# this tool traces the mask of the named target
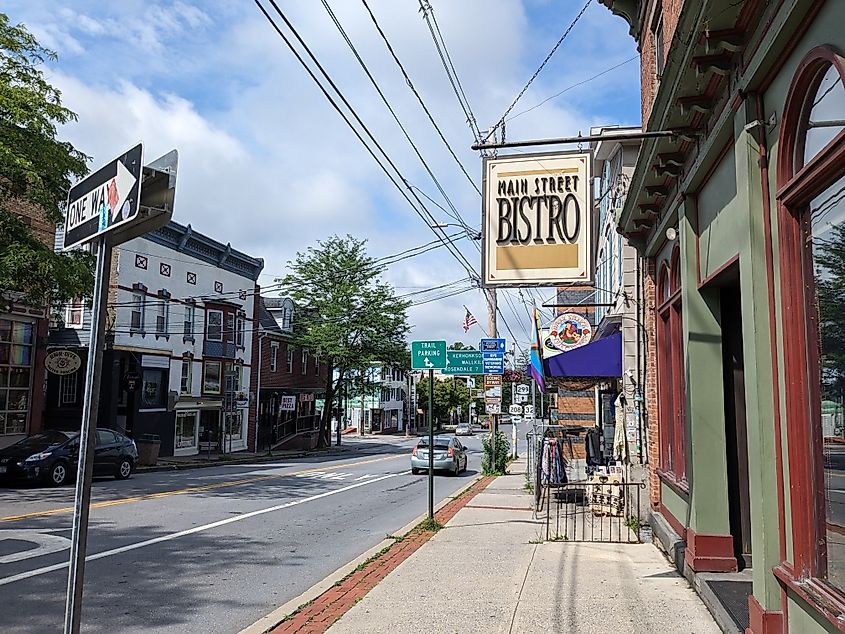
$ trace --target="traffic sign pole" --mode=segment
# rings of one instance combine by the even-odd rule
[[[428,416],[428,459],[429,463],[428,476],[428,517],[432,522],[434,519],[434,461],[433,457],[434,453],[433,412],[433,369],[429,369],[428,374],[429,383]]]
[[[105,234],[98,237],[97,264],[92,312],[93,320],[90,334],[83,403],[82,423],[79,441],[79,456],[75,492],[64,627],[64,634],[78,634],[80,629],[88,527],[96,433],[105,332],[106,308],[108,296],[110,263],[112,250],[109,239]]]

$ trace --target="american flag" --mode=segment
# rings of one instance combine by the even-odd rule
[[[465,306],[466,311],[466,315],[463,322],[463,328],[465,333],[469,331],[469,330],[473,325],[477,324],[476,318],[471,314],[469,310]]]

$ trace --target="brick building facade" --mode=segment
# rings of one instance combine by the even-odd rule
[[[49,328],[48,307],[27,305],[15,300],[14,296],[9,296],[0,313],[0,448],[15,442],[27,434],[36,433],[43,428],[43,420],[46,344]],[[48,218],[44,210],[32,204],[19,201],[7,201],[6,207],[21,220],[46,247],[53,249],[56,227]]]
[[[317,440],[316,432],[324,405],[323,401],[328,378],[328,367],[318,355],[308,350],[294,345],[293,338],[295,307],[291,299],[260,297],[258,304],[258,335],[256,339],[257,350],[254,356],[258,361],[260,370],[253,375],[255,382],[253,388],[258,400],[258,418],[259,446],[314,447]]]

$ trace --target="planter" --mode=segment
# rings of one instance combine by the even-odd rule
[[[159,457],[160,445],[160,436],[152,434],[145,434],[136,440],[139,455],[138,460],[139,465],[146,466],[155,466]]]

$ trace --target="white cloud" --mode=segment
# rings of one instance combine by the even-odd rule
[[[225,0],[170,3],[134,0],[105,4],[96,0],[76,0],[71,8],[54,11],[49,0],[12,0],[12,13],[62,56],[51,78],[63,92],[65,103],[79,114],[79,121],[61,131],[98,166],[143,138],[148,160],[175,148],[181,153],[174,218],[265,261],[265,285],[294,255],[319,239],[335,233],[368,237],[370,253],[378,257],[431,241],[433,236],[340,119],[251,2]],[[481,0],[458,2],[434,1],[437,19],[482,130],[497,120],[580,6],[558,10],[538,0]],[[445,205],[319,2],[279,2],[342,90],[409,181]],[[424,115],[360,3],[332,2],[336,14],[461,214],[470,225],[479,226],[480,202]],[[480,182],[480,161],[469,148],[472,138],[415,2],[370,1],[370,5],[438,124],[475,181]],[[530,90],[515,112],[634,54],[623,23],[595,6]],[[508,138],[570,135],[607,121],[613,107],[594,105],[589,98],[618,97],[620,77],[612,74],[589,85],[588,91],[568,94],[508,124]],[[461,328],[465,303],[485,327],[487,309],[481,291],[476,291],[411,309],[415,337],[476,340],[482,332],[477,326],[465,337]],[[466,276],[466,271],[442,248],[392,266],[386,277],[398,286],[437,286]],[[519,304],[515,314],[504,300],[499,303],[517,337],[524,340],[525,311]],[[531,13],[538,10],[566,13],[558,25],[538,24]],[[630,99],[637,99],[636,63],[630,66],[628,84]],[[479,269],[480,254],[465,240],[460,249]],[[428,205],[439,222],[455,222],[433,205]]]

